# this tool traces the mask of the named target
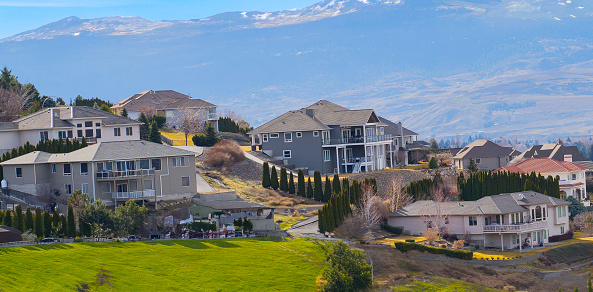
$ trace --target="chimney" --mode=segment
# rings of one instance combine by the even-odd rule
[[[558,143],[556,144],[561,145],[563,144],[562,140],[558,140]]]
[[[314,113],[314,109],[305,109],[307,115],[309,115],[309,116],[314,118],[315,117]]]
[[[568,154],[570,155],[564,155],[564,161],[567,162],[573,162],[572,159],[572,155]]]
[[[71,118],[74,118],[74,106],[71,106],[70,108],[71,114]]]
[[[50,128],[53,128],[54,126],[54,109],[52,108],[50,108]]]

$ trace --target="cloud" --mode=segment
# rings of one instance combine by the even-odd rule
[[[107,0],[103,1],[81,0],[51,0],[47,1],[31,0],[0,0],[0,7],[59,7],[57,8],[64,7],[62,8],[71,7],[99,7],[120,6],[128,4],[134,1],[125,1]]]

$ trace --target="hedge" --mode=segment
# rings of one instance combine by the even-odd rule
[[[385,230],[394,234],[402,234],[403,230],[401,227],[397,227],[391,226],[387,224],[381,224],[380,227],[384,230]]]
[[[565,240],[572,239],[574,234],[572,230],[569,230],[569,231],[565,233],[560,235],[550,236],[548,238],[549,242],[556,242]]]
[[[414,243],[415,241],[415,239],[405,239],[405,242]]]
[[[406,252],[410,250],[418,250],[424,252],[428,252],[434,254],[441,254],[445,255],[449,257],[467,260],[471,260],[473,257],[473,252],[465,250],[458,250],[443,248],[429,246],[421,244],[406,242],[394,242],[395,248],[403,252]]]

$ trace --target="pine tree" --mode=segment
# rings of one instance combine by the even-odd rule
[[[591,277],[589,277],[588,280],[587,291],[589,292],[593,292],[593,287]]]
[[[323,197],[323,201],[328,203],[332,195],[333,194],[331,185],[331,181],[328,175],[326,175],[325,180]]]
[[[477,172],[478,170],[477,164],[476,163],[474,159],[470,157],[468,165],[468,169],[470,172],[471,173]]]
[[[297,193],[299,196],[306,197],[306,189],[304,175],[302,169],[299,169],[298,172],[297,182],[298,184],[297,189]]]
[[[68,207],[67,222],[67,235],[70,237],[75,237],[76,235],[76,230],[75,219],[73,209],[71,205],[69,203]]]
[[[141,112],[138,118],[138,121],[142,123],[140,126],[140,139],[143,140],[148,140],[149,142],[149,136],[150,128],[148,120],[145,114]]]
[[[127,108],[123,108],[122,113],[121,111],[121,116],[126,117],[128,117],[128,113],[126,109]]]
[[[267,188],[268,188],[271,186],[270,177],[270,173],[268,161],[263,163],[262,178],[262,187]]]
[[[35,233],[37,236],[38,237],[43,237],[44,228],[43,227],[43,215],[40,208],[38,206],[35,210],[35,223],[34,230],[35,228]]]
[[[27,208],[25,216],[25,223],[24,225],[25,231],[29,230],[33,231],[34,230],[34,226],[33,215],[30,208]]]
[[[68,229],[67,219],[64,215],[60,215],[60,219],[61,227],[60,236],[65,237],[69,234],[68,233],[67,227]]]
[[[160,144],[162,143],[160,133],[157,126],[156,121],[153,121],[150,126],[149,139],[151,142]]]
[[[429,168],[432,169],[436,169],[438,168],[438,164],[434,156],[430,158],[429,163]]]
[[[277,190],[279,187],[278,177],[277,172],[275,166],[272,166],[271,175],[270,180],[271,178],[271,185],[272,189]]]
[[[294,177],[292,172],[290,172],[289,180],[288,185],[288,192],[291,194],[295,194],[296,192],[295,188]]]
[[[60,221],[60,216],[58,211],[57,208],[54,208],[52,219],[53,219],[52,225],[54,230],[56,230],[58,228]]]
[[[357,180],[353,180],[350,190],[350,203],[352,204],[356,204],[358,201],[360,193],[360,188],[359,184]]]
[[[333,194],[334,193],[341,193],[342,190],[339,175],[337,174],[335,174],[333,178],[332,185]]]
[[[84,148],[88,146],[85,136],[84,138],[83,136],[81,144],[81,148]]]
[[[20,205],[16,205],[18,206],[15,209],[15,216],[16,224],[14,224],[16,227],[16,229],[21,230],[19,231],[24,232],[24,224],[22,208]]]
[[[288,183],[287,172],[285,167],[281,167],[280,172],[280,187],[279,185],[280,190],[284,192],[288,192]]]
[[[321,175],[319,171],[315,171],[314,174],[314,199],[318,201],[322,201],[323,199],[323,191]]]
[[[2,225],[10,227],[14,226],[13,225],[11,210],[7,210],[4,212],[4,216],[2,221]]]
[[[310,176],[308,179],[306,195],[307,198],[314,198],[314,192]]]
[[[43,222],[44,232],[44,236],[47,237],[51,236],[52,230],[52,217],[50,213],[46,210],[43,214]]]

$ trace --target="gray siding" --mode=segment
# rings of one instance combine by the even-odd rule
[[[279,159],[287,160],[288,164],[295,165],[296,168],[302,168],[307,167],[311,170],[317,170],[321,171],[324,166],[323,160],[322,139],[322,135],[320,130],[318,138],[313,136],[313,131],[301,132],[303,136],[299,138],[295,137],[297,132],[292,132],[292,142],[285,142],[284,137],[284,133],[279,133],[279,138],[268,138],[268,142],[262,142],[262,150],[267,151],[272,151],[272,156]],[[283,158],[283,154],[284,150],[291,150],[291,158],[287,159]]]

